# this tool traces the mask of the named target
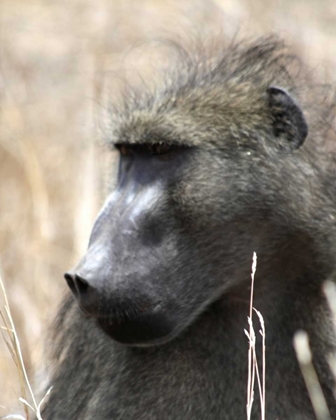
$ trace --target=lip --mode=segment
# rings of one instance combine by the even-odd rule
[[[173,329],[173,325],[165,315],[165,311],[160,310],[163,304],[159,303],[152,309],[143,312],[139,312],[130,316],[124,317],[120,316],[117,318],[107,316],[96,318],[96,321],[99,327],[111,338],[123,344],[130,345],[140,345],[157,341],[171,334]]]

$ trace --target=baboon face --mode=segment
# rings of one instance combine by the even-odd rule
[[[260,96],[260,105],[265,115],[262,126],[259,122],[260,118],[251,111],[250,131],[239,125],[216,123],[217,114],[209,104],[188,107],[182,102],[164,107],[164,112],[157,109],[137,113],[128,118],[115,136],[114,143],[120,154],[118,181],[115,191],[109,196],[98,217],[93,229],[87,254],[72,271],[68,272],[65,277],[84,314],[94,318],[102,329],[112,338],[124,344],[140,346],[159,344],[175,337],[210,303],[243,280],[248,281],[248,272],[252,253],[260,243],[267,243],[266,220],[271,220],[264,185],[267,180],[262,167],[268,163],[264,144],[288,142],[290,151],[300,146],[307,134],[307,127],[300,109],[286,91],[272,86]],[[286,159],[287,150],[280,159]],[[280,147],[273,146],[281,154]],[[239,119],[239,110],[234,117]]]

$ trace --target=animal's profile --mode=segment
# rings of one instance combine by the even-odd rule
[[[264,316],[267,336],[266,417],[270,420],[306,420],[315,418],[293,348],[293,334],[300,329],[308,331],[316,368],[332,418],[336,418],[336,404],[332,394],[334,383],[325,358],[336,346],[330,314],[321,289],[324,280],[335,280],[336,258],[336,199],[331,156],[323,149],[323,120],[333,105],[312,108],[307,101],[310,86],[296,86],[289,69],[293,60],[281,43],[273,39],[263,39],[253,43],[233,46],[210,58],[184,54],[154,92],[144,90],[125,97],[111,115],[110,144],[121,152],[117,186],[108,198],[95,223],[86,256],[65,277],[72,292],[60,311],[54,327],[53,361],[54,369],[49,382],[54,387],[42,414],[44,420],[240,420],[246,418],[247,353],[248,345],[244,332],[249,309],[251,259],[254,251],[259,255],[253,303]],[[260,419],[257,399],[252,419]]]

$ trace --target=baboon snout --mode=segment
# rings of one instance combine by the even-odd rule
[[[106,308],[106,301],[110,298],[109,294],[114,294],[113,285],[113,281],[112,264],[108,256],[102,251],[101,247],[97,246],[87,252],[87,254],[78,262],[76,266],[63,275],[80,308],[86,314],[95,317],[105,316]]]
[[[69,272],[64,274],[65,279],[68,285],[72,292],[75,296],[78,296],[87,292],[88,288],[90,287],[88,283],[84,278],[77,274],[75,273]]]
[[[93,255],[88,253],[76,267],[64,274],[65,279],[76,300],[79,307],[84,314],[94,319],[105,333],[119,342],[130,345],[144,344],[159,341],[170,334],[175,324],[167,314],[165,297],[148,287],[143,287],[144,282],[138,272],[128,276],[126,281],[120,281],[117,266],[112,271],[112,264],[105,258],[99,258],[98,253]]]
[[[65,279],[69,287],[76,299],[82,311],[88,315],[94,316],[98,314],[101,303],[101,294],[97,286],[94,286],[92,282],[87,275],[74,271],[70,271],[64,274]]]

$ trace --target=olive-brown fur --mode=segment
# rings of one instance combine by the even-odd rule
[[[52,355],[53,370],[49,382],[53,389],[42,413],[43,420],[240,420],[246,418],[247,358],[248,344],[244,331],[249,311],[250,273],[253,251],[259,256],[255,284],[254,306],[264,315],[266,330],[266,419],[309,420],[315,419],[292,344],[294,333],[301,329],[308,331],[316,368],[332,417],[336,419],[336,404],[332,394],[334,384],[326,359],[336,346],[331,317],[322,290],[324,280],[335,280],[336,258],[336,198],[334,157],[327,151],[325,126],[333,109],[333,103],[316,104],[310,88],[291,70],[297,63],[280,41],[264,38],[254,43],[232,46],[215,55],[181,53],[178,62],[154,93],[146,90],[125,94],[125,101],[113,110],[108,140],[111,144],[128,145],[173,144],[183,148],[179,165],[150,214],[141,221],[144,231],[132,233],[130,246],[120,227],[124,222],[122,210],[104,210],[95,227],[88,252],[102,234],[109,243],[121,243],[109,253],[112,262],[109,277],[104,280],[105,300],[101,307],[87,306],[92,316],[84,316],[74,299],[69,296],[60,311],[53,328]],[[107,334],[97,325],[95,317],[107,314],[123,326],[125,305],[138,314],[132,303],[158,295],[162,291],[162,311],[168,326],[153,345],[146,334],[133,337],[131,346],[114,340],[114,331]],[[144,272],[140,286],[135,281],[132,265],[139,253],[139,276]],[[253,420],[260,419],[258,393],[256,388]],[[120,342],[129,338],[126,324]],[[103,233],[115,228],[113,235]],[[148,289],[154,290],[153,295],[147,296]],[[161,317],[155,325],[161,329]]]

